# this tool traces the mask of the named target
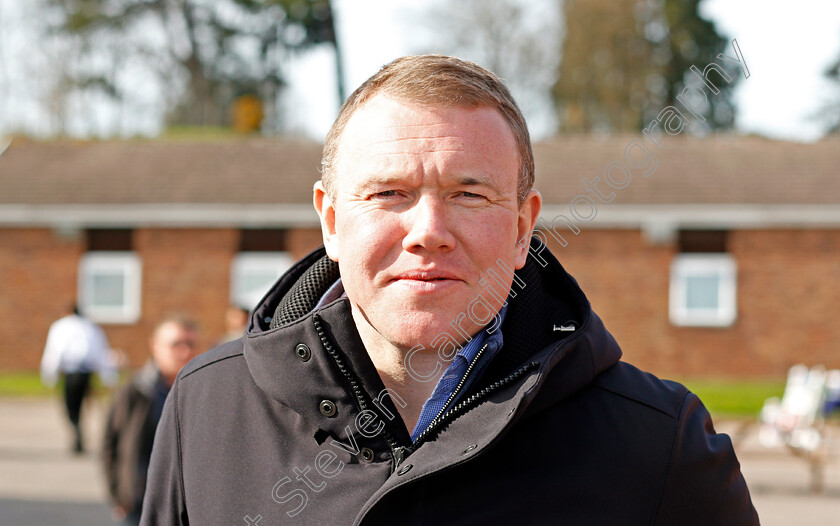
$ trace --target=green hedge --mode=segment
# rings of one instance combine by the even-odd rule
[[[695,379],[682,379],[682,383],[698,396],[713,416],[742,417],[757,417],[766,399],[774,396],[781,397],[784,392],[785,380],[763,380]]]
[[[56,387],[47,387],[42,384],[38,372],[0,372],[0,397],[47,397],[56,395],[61,385],[61,381]],[[91,390],[97,397],[106,394],[108,389],[101,384],[98,377],[95,374],[92,379]]]

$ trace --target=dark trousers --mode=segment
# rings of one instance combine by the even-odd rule
[[[76,442],[74,447],[77,451],[81,451],[82,445],[80,422],[82,405],[90,383],[90,372],[81,372],[79,373],[66,373],[64,376],[64,399],[68,417],[74,428]]]
[[[121,523],[121,526],[135,526],[139,525],[141,514],[141,508],[137,508],[137,509],[130,511]]]

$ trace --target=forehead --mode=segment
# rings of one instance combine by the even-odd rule
[[[155,337],[157,340],[169,343],[168,340],[173,340],[182,337],[186,335],[190,336],[194,335],[194,331],[176,322],[166,322],[160,325],[155,333]]]
[[[408,102],[380,93],[369,100],[350,117],[340,139],[337,158],[337,176],[349,172],[386,170],[396,164],[415,161],[421,163],[434,156],[438,161],[443,155],[455,170],[459,164],[475,167],[482,165],[488,170],[501,175],[512,175],[514,185],[518,176],[519,154],[515,139],[509,125],[498,109],[487,106],[471,107],[452,106],[444,107]]]

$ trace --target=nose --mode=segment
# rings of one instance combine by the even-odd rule
[[[409,222],[407,226],[407,233],[403,241],[403,249],[409,252],[428,251],[444,251],[451,250],[455,245],[455,238],[448,226],[446,215],[445,205],[437,198],[432,196],[422,196],[411,209],[405,220]]]

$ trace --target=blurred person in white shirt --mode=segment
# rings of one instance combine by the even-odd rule
[[[95,323],[81,315],[77,306],[73,305],[69,314],[54,322],[49,330],[40,369],[42,382],[46,385],[52,387],[58,382],[59,376],[63,376],[63,394],[68,418],[73,428],[74,436],[72,448],[75,453],[82,453],[84,448],[80,422],[82,405],[89,388],[91,374],[97,372],[105,385],[114,386],[117,380],[117,371],[111,356],[111,351],[104,331]]]

